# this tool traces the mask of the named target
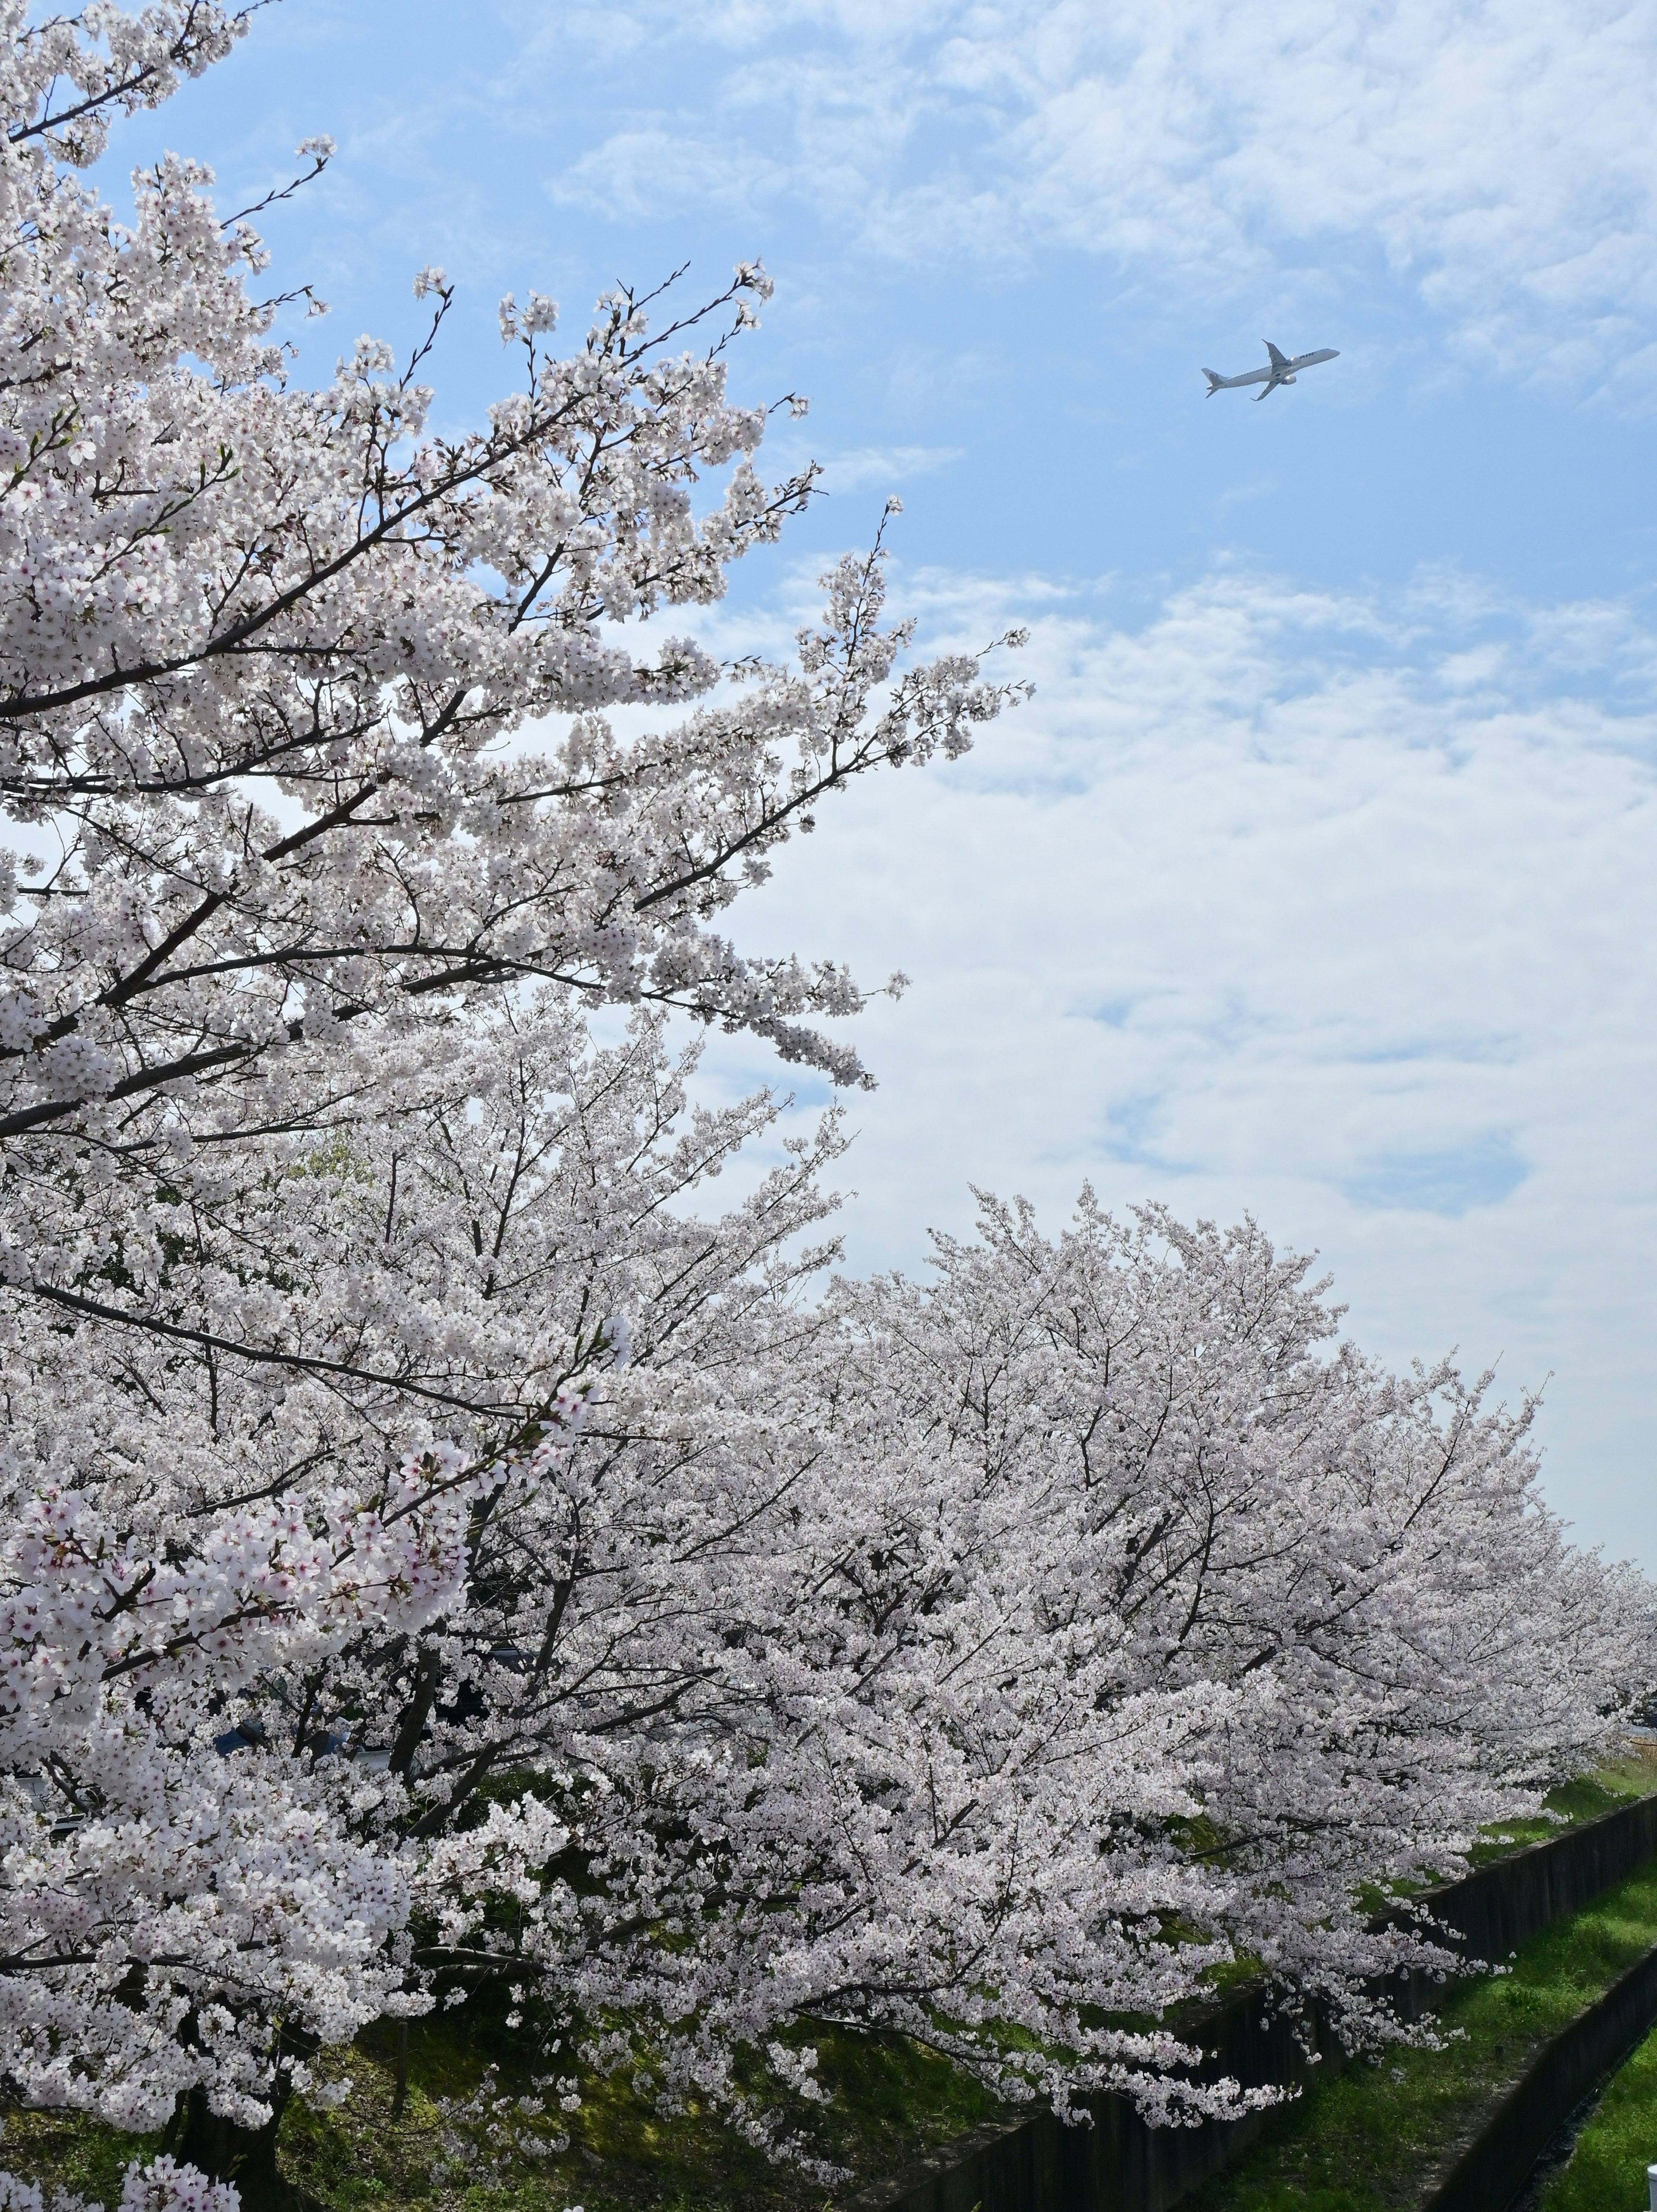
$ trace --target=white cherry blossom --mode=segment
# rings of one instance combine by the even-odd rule
[[[671,1014],[747,1030],[851,1087],[865,1071],[821,1025],[864,1001],[835,963],[738,955],[721,917],[853,775],[956,754],[1014,693],[962,654],[912,665],[910,625],[883,623],[883,547],[836,562],[792,666],[722,665],[679,625],[810,496],[812,470],[768,485],[756,465],[768,412],[731,396],[725,354],[772,288],[757,261],[700,309],[620,289],[563,356],[552,301],[530,289],[500,306],[517,386],[467,437],[432,434],[428,375],[454,287],[435,267],[414,279],[430,324],[408,362],[367,338],[314,390],[277,342],[252,209],[220,220],[203,171],[173,155],[141,177],[127,226],[76,176],[117,119],[226,52],[246,19],[196,2],[29,22],[8,0],[0,64],[0,799],[15,828],[0,943],[0,2067],[14,2095],[168,2134],[166,2158],[128,2180],[132,2212],[281,2203],[274,2137],[289,2098],[327,2099],[319,2051],[502,1979],[527,2024],[676,2102],[693,2093],[777,2154],[811,2155],[789,2118],[815,2100],[810,2022],[895,2028],[928,2040],[1014,2099],[1123,2087],[1163,2120],[1240,2109],[1235,2084],[1194,2082],[1175,2013],[1239,1956],[1263,1961],[1285,2003],[1323,1995],[1360,2040],[1395,2033],[1370,1984],[1394,1966],[1448,1963],[1418,1930],[1367,1931],[1359,1885],[1457,1868],[1477,1832],[1588,1758],[1651,1662],[1645,1586],[1569,1549],[1540,1499],[1525,1427],[1445,1369],[1391,1378],[1342,1343],[1321,1295],[1259,1234],[1080,1213],[1055,1243],[1020,1209],[988,1206],[975,1243],[939,1243],[936,1282],[826,1285],[839,1112],[719,1212],[720,1171],[775,1129],[777,1099],[700,1109]],[[586,1015],[620,1004],[631,1026],[600,1047]]]

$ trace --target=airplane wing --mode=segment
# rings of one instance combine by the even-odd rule
[[[1272,368],[1274,371],[1282,371],[1289,368],[1290,365],[1289,359],[1271,341],[1262,341],[1266,346]]]

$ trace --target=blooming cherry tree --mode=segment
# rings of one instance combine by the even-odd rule
[[[1214,1878],[1199,1917],[1298,2000],[1316,1993],[1359,2039],[1397,2032],[1367,1984],[1405,1961],[1409,1929],[1369,1928],[1358,1902],[1361,1886],[1460,1873],[1480,1827],[1533,1810],[1542,1789],[1588,1763],[1653,1657],[1651,1591],[1639,1576],[1571,1551],[1543,1499],[1527,1434],[1534,1409],[1487,1410],[1488,1376],[1470,1388],[1448,1364],[1394,1377],[1336,1340],[1338,1323],[1302,1256],[1278,1255],[1252,1223],[1226,1236],[1150,1208],[1124,1226],[1084,1194],[1073,1224],[1055,1243],[1041,1237],[1029,1208],[986,1202],[977,1243],[936,1239],[937,1279],[924,1290],[897,1280],[841,1287],[835,1303],[853,1351],[840,1399],[859,1410],[840,1450],[896,1471],[857,1572],[871,1619],[993,1579],[1009,1696],[1028,1681],[1032,1712],[1054,1711],[1053,1674],[1068,1681],[1086,1657],[1102,1705],[1195,1695],[1205,1711],[1184,1751],[1197,1814],[1156,1843]],[[944,1486],[974,1499],[960,1557],[937,1557],[939,1517],[912,1504]]]
[[[698,308],[618,290],[566,354],[540,295],[501,306],[518,386],[469,437],[433,435],[427,376],[453,293],[441,270],[416,280],[430,321],[408,362],[365,340],[321,390],[295,384],[248,211],[221,220],[204,172],[172,156],[140,177],[126,225],[78,177],[119,113],[156,102],[243,35],[246,17],[195,2],[30,22],[3,7],[0,460],[0,798],[15,828],[0,928],[0,2065],[13,2094],[169,2133],[162,2162],[129,2178],[135,2206],[281,2201],[274,2142],[287,2100],[344,2094],[319,2054],[493,1981],[671,2106],[692,2092],[779,2153],[815,2094],[811,2022],[896,2028],[926,2039],[1013,2098],[1124,2088],[1165,2120],[1241,2107],[1162,2021],[1240,1955],[1381,2036],[1373,1977],[1444,1957],[1419,1929],[1369,1930],[1357,1886],[1459,1866],[1474,1835],[1589,1753],[1649,1650],[1644,1589],[1570,1552],[1539,1500],[1524,1431],[1444,1369],[1393,1379],[1344,1346],[1302,1262],[1156,1214],[1124,1231],[1091,1206],[1052,1244],[1023,1211],[990,1207],[976,1244],[939,1243],[937,1283],[841,1285],[825,1297],[840,1121],[779,1146],[774,1097],[699,1109],[671,1016],[746,1030],[848,1087],[867,1078],[824,1024],[864,1000],[837,964],[738,954],[721,917],[827,796],[870,769],[956,756],[1012,695],[965,654],[911,665],[908,626],[883,622],[883,547],[835,563],[792,665],[722,665],[687,635],[640,648],[646,624],[719,598],[730,563],[774,538],[813,482],[758,473],[767,412],[730,396],[726,354],[770,289],[758,263]],[[721,1212],[711,1187],[754,1144],[772,1165]]]
[[[102,151],[112,117],[159,100],[229,49],[247,18],[195,1],[132,16],[104,4],[39,25],[4,9],[4,486],[0,488],[0,795],[21,840],[6,870],[0,1053],[9,1450],[7,1455],[4,2067],[21,2094],[141,2126],[179,2118],[184,2147],[243,2177],[316,2049],[430,1993],[407,1923],[435,1879],[422,1854],[496,1767],[548,1758],[567,1733],[494,1690],[535,1607],[561,1612],[557,1581],[484,1601],[493,1532],[561,1526],[557,1469],[595,1374],[623,1351],[631,1275],[667,1265],[654,1212],[719,1162],[756,1116],[667,1145],[657,1036],[556,1095],[577,1142],[532,1088],[581,1057],[575,1007],[620,1000],[744,1028],[854,1084],[857,1060],[810,1024],[861,1003],[843,969],[739,957],[714,924],[822,797],[871,767],[956,753],[1005,697],[961,656],[900,673],[907,629],[882,628],[881,550],[834,570],[824,627],[801,635],[798,668],[723,667],[685,637],[629,652],[624,626],[719,596],[726,568],[804,504],[812,471],[767,487],[754,465],[767,415],[727,397],[725,348],[770,288],[758,264],[677,321],[658,300],[614,294],[572,356],[554,353],[549,302],[501,305],[520,388],[458,443],[428,434],[424,371],[453,295],[440,270],[416,279],[431,323],[405,368],[365,341],[321,392],[293,387],[248,214],[220,219],[203,171],[172,156],[136,179],[136,221],[124,226],[74,173]],[[644,1340],[725,1297],[780,1293],[780,1244],[822,1210],[797,1170],[671,1273]],[[640,1637],[603,1679],[614,1726],[634,1711]],[[544,1240],[527,1261],[504,1239],[540,1206]],[[495,1191],[503,1141],[541,1147]],[[351,1717],[391,1711],[391,1741],[370,1742]],[[480,1204],[497,1233],[493,1277],[477,1245]]]

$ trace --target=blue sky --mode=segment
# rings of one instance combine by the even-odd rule
[[[305,329],[301,373],[322,376],[360,330],[405,342],[417,328],[410,274],[436,260],[460,283],[460,315],[437,374],[440,419],[471,422],[505,382],[494,304],[504,289],[551,291],[576,335],[599,288],[692,262],[691,289],[762,253],[779,290],[733,373],[744,396],[808,392],[810,417],[774,433],[775,464],[814,453],[831,492],[775,554],[746,564],[704,632],[713,645],[783,650],[826,555],[868,538],[887,492],[903,497],[893,599],[920,617],[923,648],[1029,623],[1036,696],[960,764],[850,794],[736,915],[744,944],[847,956],[866,981],[901,966],[914,988],[865,1017],[861,1042],[882,1087],[856,1103],[846,1226],[853,1265],[920,1264],[926,1224],[964,1227],[974,1184],[1032,1195],[1056,1226],[1084,1176],[1114,1205],[1158,1195],[1188,1214],[1255,1218],[1332,1268],[1358,1341],[1393,1362],[1455,1346],[1510,1397],[1542,1382],[1549,1492],[1585,1538],[1656,1566],[1653,1079],[1657,1071],[1657,4],[1222,4],[659,0],[604,6],[283,0],[225,65],[116,140],[119,168],[167,143],[214,164],[227,207],[258,196],[312,131],[339,140],[335,167],[267,228],[282,283],[313,280],[333,313]],[[1204,400],[1199,367],[1252,368],[1263,338],[1342,356],[1257,408],[1241,392]],[[751,1048],[718,1042],[706,1069],[716,1093],[776,1074]]]

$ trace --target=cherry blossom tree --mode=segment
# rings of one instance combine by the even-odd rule
[[[1460,1864],[1473,1833],[1588,1754],[1649,1638],[1643,1589],[1569,1551],[1539,1499],[1525,1431],[1444,1370],[1389,1379],[1344,1346],[1301,1262],[1155,1216],[1123,1232],[1090,1206],[1055,1245],[1022,1212],[990,1209],[977,1245],[940,1244],[937,1285],[842,1285],[825,1297],[840,1121],[779,1147],[774,1098],[699,1109],[670,1017],[745,1030],[851,1087],[865,1072],[821,1024],[864,1002],[839,966],[741,955],[719,931],[725,908],[852,776],[958,752],[1012,695],[963,654],[911,666],[908,626],[883,623],[883,550],[837,562],[792,666],[724,665],[685,636],[639,649],[646,622],[719,598],[727,568],[801,508],[814,474],[760,477],[764,412],[730,398],[725,356],[770,287],[756,262],[700,310],[619,291],[561,357],[545,299],[501,304],[519,386],[466,439],[430,435],[426,375],[453,292],[440,270],[416,281],[431,319],[408,363],[364,341],[320,391],[296,384],[256,234],[179,159],[139,175],[127,226],[77,177],[118,118],[222,55],[247,20],[200,3],[28,22],[5,10],[0,792],[14,829],[0,998],[0,2067],[13,2094],[170,2134],[134,2203],[279,2202],[274,2140],[288,2099],[343,2094],[319,2054],[494,1980],[671,2105],[693,2092],[779,2152],[814,2091],[810,2023],[891,2027],[926,2039],[1011,2097],[1124,2087],[1163,2119],[1239,2108],[1159,2021],[1240,1955],[1384,2035],[1367,1978],[1438,1954],[1417,1930],[1367,1931],[1356,1885]],[[721,1213],[712,1185],[756,1143],[773,1165]]]
[[[652,1016],[624,1046],[593,1054],[562,997],[534,1012],[505,1003],[437,1085],[429,1073],[348,1136],[196,1152],[120,1246],[123,1294],[168,1324],[151,1331],[21,1299],[4,1376],[15,1447],[13,1826],[33,1872],[9,1893],[8,2070],[34,2095],[153,2127],[177,2106],[192,2160],[250,2181],[319,2045],[491,1977],[534,1986],[549,2011],[581,2015],[600,2062],[649,2069],[668,2099],[693,2088],[772,2144],[777,2119],[732,2070],[740,2051],[766,2049],[783,2087],[810,2083],[780,2033],[804,2015],[921,2027],[945,1996],[961,2021],[926,2030],[1012,2092],[1120,2081],[1168,2109],[1226,2107],[1230,2094],[1181,2089],[1174,2040],[1088,2026],[1082,2004],[1143,2013],[1186,1995],[1225,1942],[1162,1932],[1200,1916],[1210,1881],[1156,1840],[1169,1817],[1196,1814],[1182,1756],[1208,1701],[1185,1692],[1096,1708],[1074,1684],[1063,1741],[1001,1776],[951,1771],[938,1716],[1005,1705],[998,1650],[963,1654],[962,1613],[909,1610],[881,1650],[843,1631],[847,1532],[882,1510],[885,1475],[824,1486],[842,1346],[831,1316],[799,1303],[828,1209],[815,1178],[838,1146],[833,1121],[719,1222],[683,1206],[772,1115],[765,1100],[719,1115],[690,1112]],[[1060,2069],[1006,2043],[1015,2021],[1067,2032],[1089,2063]],[[1049,1987],[1020,1988],[1018,1959],[1064,1947],[1077,1954]],[[1038,1871],[1017,1910],[1005,1884],[1031,1850]],[[89,1200],[95,1224],[121,1220],[118,1187]],[[1110,1820],[1144,1831],[1101,1861]],[[938,1511],[973,1510],[946,1483]]]
[[[1210,1924],[1298,1999],[1317,1995],[1360,2040],[1395,2030],[1366,1984],[1399,1966],[1398,1931],[1368,1927],[1358,1901],[1362,1886],[1460,1873],[1480,1827],[1533,1811],[1547,1784],[1587,1765],[1653,1661],[1652,1593],[1641,1577],[1571,1550],[1542,1496],[1528,1433],[1535,1407],[1487,1410],[1490,1376],[1468,1387],[1448,1362],[1394,1377],[1337,1339],[1338,1321],[1302,1256],[1278,1255],[1251,1222],[1226,1236],[1150,1208],[1121,1225],[1084,1194],[1071,1227],[1053,1243],[1041,1237],[1029,1207],[986,1201],[975,1243],[936,1239],[937,1279],[923,1291],[900,1280],[841,1285],[835,1304],[855,1352],[840,1389],[859,1414],[839,1449],[897,1470],[857,1568],[860,1603],[879,1620],[936,1588],[977,1585],[994,1558],[1009,1695],[1028,1680],[1032,1711],[1051,1711],[1052,1676],[1088,1659],[1108,1702],[1193,1693],[1213,1701],[1186,1752],[1199,1814],[1183,1831],[1183,1853],[1215,1873]],[[940,1487],[968,1492],[979,1564],[938,1559],[930,1498]]]
[[[134,2160],[126,2172],[117,2212],[238,2212],[239,2197],[233,2185],[211,2182],[191,2167],[179,2166],[170,2155],[165,2154],[145,2165]],[[103,2212],[102,2206],[92,2205],[67,2191],[58,2191],[47,2201],[38,2185],[20,2182],[14,2177],[0,2173],[0,2212],[43,2212],[48,2201],[53,2212]]]
[[[36,25],[5,10],[5,495],[0,522],[0,793],[22,842],[8,870],[1,1028],[9,1429],[4,2066],[22,2094],[149,2125],[172,2111],[216,2171],[269,2135],[314,2049],[427,1994],[406,1923],[431,1887],[422,1850],[497,1766],[548,1749],[522,1696],[505,1740],[451,1751],[478,1674],[521,1663],[470,1632],[492,1534],[553,1480],[595,1370],[620,1354],[627,1274],[651,1249],[599,1232],[651,1221],[732,1139],[703,1129],[653,1169],[659,1066],[615,1109],[624,1148],[560,1164],[596,1169],[586,1274],[552,1245],[510,1298],[479,1263],[476,1188],[504,1129],[558,1151],[524,1071],[570,1052],[570,1007],[621,1000],[745,1028],[851,1084],[863,1071],[810,1023],[862,1003],[843,969],[740,957],[713,925],[778,843],[854,774],[958,751],[1005,697],[961,656],[899,673],[907,628],[883,629],[881,555],[841,562],[795,669],[719,665],[684,637],[640,657],[620,627],[719,596],[725,568],[804,503],[813,471],[766,487],[753,465],[767,416],[726,398],[725,350],[770,289],[756,263],[712,302],[652,330],[659,301],[616,293],[572,356],[552,352],[550,302],[501,303],[522,387],[458,443],[428,436],[424,370],[453,295],[440,270],[416,279],[431,324],[404,370],[365,341],[321,392],[293,387],[249,214],[219,219],[203,171],[172,156],[136,179],[136,222],[124,226],[74,173],[101,153],[112,117],[157,101],[229,49],[247,19],[195,1],[130,16],[108,5]],[[785,1172],[762,1205],[672,1279],[692,1312],[752,1273],[768,1297],[787,1285],[779,1246],[820,1204]],[[330,1722],[390,1694],[398,1724],[379,1746]],[[633,1646],[604,1680],[614,1729],[634,1710]],[[540,1179],[519,1159],[504,1224]],[[553,1582],[495,1609],[561,1605]],[[335,1747],[384,1753],[378,1784]]]

